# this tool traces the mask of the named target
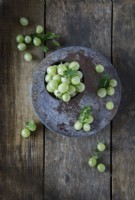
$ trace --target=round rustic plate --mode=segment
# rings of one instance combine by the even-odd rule
[[[56,51],[48,55],[39,65],[35,70],[33,77],[32,88],[32,100],[34,109],[42,123],[48,128],[54,132],[66,136],[77,137],[84,136],[88,136],[94,134],[104,128],[113,118],[116,113],[120,103],[121,95],[121,88],[119,79],[116,71],[111,63],[103,56],[99,53],[89,48],[72,46],[71,47],[63,48]],[[69,103],[66,103],[54,97],[47,92],[45,86],[45,75],[47,67],[56,63],[63,62],[66,61],[77,61],[80,63],[80,67],[84,75],[84,81],[86,88],[84,92],[79,94],[75,97],[71,99]],[[88,132],[84,132],[83,130],[77,131],[73,128],[75,121],[76,121],[80,111],[85,105],[90,105],[92,108],[92,114],[94,118],[94,122],[91,125],[91,130]],[[102,99],[97,96],[97,92],[100,78],[101,79],[104,74],[110,74],[111,78],[117,79],[118,84],[116,90],[115,95],[111,97],[108,96]],[[101,64],[106,68],[102,74],[98,74],[95,70],[95,64]],[[110,100],[114,102],[115,107],[112,111],[108,111],[105,107],[106,102]]]

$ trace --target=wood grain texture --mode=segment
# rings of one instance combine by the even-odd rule
[[[0,200],[28,200],[32,199],[39,200],[43,199],[43,186],[42,188],[43,174],[43,127],[40,125],[37,132],[29,139],[23,139],[20,135],[21,130],[23,127],[23,123],[31,119],[35,119],[39,124],[39,122],[34,114],[31,103],[30,90],[31,80],[34,68],[38,65],[39,61],[43,56],[40,50],[32,50],[35,60],[29,63],[25,62],[23,58],[24,53],[18,52],[16,47],[17,45],[15,39],[17,34],[22,33],[28,33],[35,30],[35,24],[44,24],[44,1],[28,0],[11,0],[13,1],[3,0],[0,3],[0,72],[0,88],[1,92],[0,99],[1,104],[0,109],[0,131],[1,135],[0,156]],[[30,22],[29,27],[23,28],[19,23],[20,16],[25,16],[29,18]]]
[[[134,3],[134,0],[114,0],[112,1],[116,4],[114,5],[118,5],[119,3],[119,5],[126,4]]]
[[[104,3],[102,4],[106,3],[110,3],[112,1],[110,0],[89,0],[89,4],[90,2],[91,4]],[[88,1],[88,0],[70,0],[71,5],[72,4],[78,3],[81,4],[79,3],[84,4],[86,3],[87,5]],[[63,0],[63,3],[66,4],[68,3],[68,0]],[[51,1],[50,0],[46,0],[47,5],[49,3],[50,5]]]
[[[53,133],[46,129],[45,134],[45,200],[68,200],[72,199],[77,200],[90,200],[88,199],[97,200],[110,200],[110,171],[109,167],[110,157],[110,153],[109,149],[110,145],[110,130],[109,125],[103,132],[91,137],[85,138],[69,138],[60,136]],[[76,3],[76,1],[59,0],[48,0],[46,6],[46,23],[47,29],[59,33],[62,37],[61,42],[62,46],[79,45],[93,48],[100,51],[109,58],[111,54],[111,2],[106,4],[102,3],[95,4],[87,0]],[[104,154],[102,160],[107,166],[107,172],[103,174],[98,173],[96,169],[90,169],[87,163],[89,158],[92,154],[96,147],[98,141],[103,141],[107,144],[108,148]]]
[[[114,7],[113,11],[114,15],[113,22],[114,29],[113,30],[113,61],[116,66],[121,80],[122,86],[122,99],[120,109],[117,116],[114,121],[113,126],[113,161],[112,159],[113,167],[113,200],[131,200],[135,199],[135,156],[135,131],[134,133],[135,127],[135,82],[134,84],[135,76],[135,17],[135,3],[123,4],[119,5],[114,3]]]

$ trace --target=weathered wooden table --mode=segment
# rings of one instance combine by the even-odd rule
[[[135,4],[134,0],[51,0],[11,0],[0,0],[0,89],[1,93],[0,98],[0,162],[0,200],[100,200],[135,200],[135,101],[135,65]],[[116,116],[109,126],[105,128],[102,132],[87,138],[71,138],[65,137],[52,133],[39,122],[33,111],[30,96],[30,88],[33,71],[44,55],[38,48],[31,50],[35,56],[34,61],[28,63],[23,60],[23,53],[17,52],[15,38],[18,33],[33,31],[35,24],[40,24],[44,25],[46,31],[50,30],[61,34],[61,42],[62,46],[78,45],[83,46],[90,47],[99,51],[111,60],[111,62],[115,65],[122,83],[122,99],[120,108]],[[104,154],[103,161],[107,166],[107,172],[102,174],[93,169],[89,168],[87,162],[99,140],[104,141],[107,145],[107,150]],[[30,119],[35,119],[39,125],[36,133],[26,140],[20,136],[20,132],[23,127],[23,123]],[[25,29],[20,26],[18,22],[19,16],[25,16],[29,18],[31,22],[30,26]]]

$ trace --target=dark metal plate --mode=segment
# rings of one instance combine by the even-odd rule
[[[103,56],[99,53],[93,50],[88,48],[72,46],[72,47],[63,48],[56,51],[48,55],[39,65],[35,70],[33,77],[32,88],[32,100],[34,109],[37,114],[39,118],[45,126],[54,132],[61,134],[61,135],[74,137],[87,136],[94,134],[104,128],[113,118],[116,113],[120,103],[121,95],[121,87],[119,79],[116,71],[111,63]],[[44,80],[47,67],[51,65],[62,61],[77,61],[80,63],[81,69],[84,75],[84,81],[86,88],[84,92],[79,94],[68,103],[66,103],[53,97],[46,91],[45,86]],[[94,118],[94,121],[91,126],[91,130],[89,132],[85,132],[82,130],[78,131],[74,130],[73,126],[79,114],[80,110],[84,105],[90,105],[92,108],[92,114]],[[99,82],[104,73],[106,73],[110,74],[112,79],[113,78],[118,81],[118,85],[116,89],[115,95],[111,97],[108,96],[102,99],[97,96],[97,91]],[[100,63],[105,67],[105,71],[103,74],[98,74],[95,70],[95,65]],[[106,102],[110,100],[114,102],[115,107],[112,111],[108,111],[105,107]]]

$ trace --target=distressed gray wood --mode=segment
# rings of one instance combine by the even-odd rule
[[[122,86],[122,99],[120,108],[118,114],[113,123],[113,159],[112,157],[113,169],[113,200],[131,200],[135,199],[135,139],[135,82],[134,84],[135,76],[135,17],[135,3],[131,3],[131,1],[125,1],[128,3],[123,3],[119,5],[114,3],[113,15],[114,13],[113,24],[113,61],[114,65],[117,65],[117,70],[119,74],[121,80]]]
[[[43,126],[40,124],[38,130],[30,139],[23,139],[20,135],[21,130],[23,127],[23,123],[33,118],[39,125],[39,122],[33,112],[30,95],[30,90],[31,80],[34,68],[38,65],[39,61],[43,56],[40,50],[36,49],[32,51],[34,55],[38,57],[38,59],[28,63],[24,61],[23,57],[24,53],[20,53],[16,48],[16,43],[15,39],[17,34],[22,33],[28,33],[34,29],[35,24],[44,24],[44,1],[28,0],[19,1],[15,0],[2,0],[0,3],[0,70],[0,89],[1,93],[0,98],[0,139],[0,200],[30,200],[32,199],[39,200],[43,199],[43,189],[42,185],[43,179]],[[20,16],[25,16],[29,18],[30,22],[29,27],[23,28],[19,23]]]
[[[91,136],[87,138],[69,138],[60,136],[53,133],[46,129],[45,134],[45,199],[48,200],[67,200],[71,199],[78,200],[110,200],[110,150],[110,128],[109,126],[101,133],[99,133],[95,136]],[[110,58],[111,54],[111,8],[112,4],[111,2],[104,4],[103,2],[96,4],[93,2],[88,0],[76,2],[77,1],[49,0],[46,6],[46,23],[47,29],[61,34],[62,38],[61,40],[62,46],[80,45],[93,48],[98,50],[109,58]],[[90,169],[87,163],[89,158],[95,149],[97,144],[100,140],[107,144],[107,150],[104,154],[102,160],[107,166],[107,172],[103,174],[98,173],[96,169]]]
[[[114,0],[112,1],[116,4],[114,5],[118,5],[119,3],[119,5],[126,4],[134,3],[134,0]]]

